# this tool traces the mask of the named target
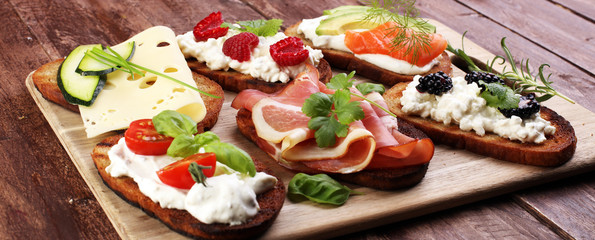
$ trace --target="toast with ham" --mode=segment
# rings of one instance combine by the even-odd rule
[[[360,102],[366,117],[350,124],[347,135],[337,139],[337,144],[322,148],[318,146],[314,138],[314,130],[309,129],[308,122],[309,118],[300,110],[303,103],[311,94],[332,91],[318,81],[316,70],[312,67],[309,71],[301,74],[283,90],[274,94],[268,94],[253,90],[241,91],[232,103],[232,107],[239,109],[236,119],[240,132],[257,145],[281,165],[292,170],[308,173],[326,173],[338,179],[367,187],[386,190],[412,186],[420,182],[425,175],[430,160],[434,152],[434,145],[422,132],[364,101]],[[369,93],[368,98],[380,105],[385,104],[379,93]]]
[[[350,71],[356,70],[357,74],[368,78],[386,85],[391,86],[399,82],[408,82],[413,80],[414,75],[408,75],[396,73],[377,66],[373,64],[358,58],[353,53],[325,48],[319,48],[322,52],[326,61],[333,67]],[[440,62],[423,75],[434,73],[441,71],[449,75],[453,74],[452,73],[451,59],[445,51],[436,59]],[[293,36],[301,38],[304,44],[314,47],[311,41],[297,31],[298,27],[301,22],[299,22],[285,29],[285,34],[288,36]]]
[[[428,135],[433,141],[454,147],[464,149],[479,154],[516,163],[540,166],[557,166],[563,164],[571,159],[575,151],[577,140],[573,128],[569,122],[554,111],[544,106],[541,106],[540,113],[541,117],[551,123],[556,128],[555,135],[546,137],[548,139],[541,143],[522,143],[519,141],[512,141],[501,137],[497,135],[488,133],[484,136],[480,136],[470,131],[461,131],[457,125],[447,125],[428,119],[417,116],[407,115],[401,109],[402,106],[400,100],[408,83],[400,83],[386,91],[384,95],[390,110],[403,120],[410,123]]]
[[[59,59],[45,64],[33,72],[30,76],[36,88],[42,95],[46,99],[74,112],[79,112],[79,107],[66,101],[57,83],[57,76],[60,65],[64,59]],[[206,130],[212,128],[217,121],[219,113],[222,107],[224,93],[222,88],[217,83],[202,75],[193,72],[193,78],[197,84],[197,88],[205,92],[222,97],[220,98],[213,98],[200,94],[207,110],[205,118],[197,125],[199,130]]]
[[[95,146],[91,155],[99,173],[106,185],[112,189],[118,195],[131,204],[138,207],[150,215],[158,219],[171,229],[175,231],[193,238],[210,239],[252,239],[257,237],[267,230],[277,217],[284,202],[285,196],[285,187],[279,178],[274,188],[256,196],[260,208],[258,214],[243,224],[230,226],[229,224],[206,224],[201,222],[185,210],[163,208],[141,192],[133,179],[129,177],[113,177],[106,171],[106,167],[110,165],[110,160],[108,156],[108,151],[113,147],[124,134],[120,134],[106,138]],[[257,171],[272,174],[260,161],[254,160]]]

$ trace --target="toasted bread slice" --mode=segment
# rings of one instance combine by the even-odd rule
[[[333,67],[350,71],[355,70],[357,74],[386,85],[391,86],[399,82],[408,82],[413,80],[414,75],[408,75],[396,73],[377,66],[373,64],[355,57],[355,55],[351,53],[332,49],[321,48],[325,60]],[[445,52],[440,56],[438,57],[439,64],[436,65],[426,73],[424,75],[441,71],[449,75],[452,75],[452,68],[450,59],[447,53]],[[304,43],[314,48],[313,44],[310,40],[306,39],[304,35],[297,32],[298,27],[301,22],[298,22],[285,30],[285,34],[288,36],[293,36],[301,38]]]
[[[64,59],[59,59],[43,65],[32,74],[32,80],[37,89],[42,95],[45,98],[61,106],[74,112],[79,112],[78,106],[67,102],[57,84],[57,76],[60,65]],[[213,127],[217,121],[224,99],[224,93],[222,88],[215,82],[204,76],[193,72],[193,78],[197,84],[197,88],[205,92],[221,97],[222,98],[214,98],[201,94],[204,103],[207,111],[205,118],[200,122],[198,124],[199,131],[209,129]]]
[[[484,136],[480,136],[471,131],[461,131],[457,125],[447,125],[428,119],[417,116],[406,115],[401,109],[402,105],[400,99],[408,83],[400,83],[385,92],[384,97],[388,105],[390,110],[400,118],[412,124],[424,132],[436,143],[442,143],[453,147],[465,149],[472,152],[502,160],[524,164],[540,166],[557,166],[569,161],[575,152],[577,139],[573,128],[568,121],[549,108],[541,106],[540,113],[541,117],[549,122],[557,129],[553,136],[547,136],[547,140],[540,144],[530,143],[523,143],[503,138],[495,134],[488,133]]]
[[[351,183],[372,188],[384,190],[389,190],[413,186],[422,180],[427,170],[429,163],[397,169],[379,170],[364,170],[356,173],[346,174],[331,174],[332,177]],[[237,114],[236,119],[238,127],[241,133],[256,144],[259,140],[252,118],[252,113],[248,110],[242,107]],[[428,138],[425,134],[408,123],[399,120],[398,125],[399,127],[399,131],[408,136],[419,139]]]
[[[274,82],[269,82],[263,81],[246,74],[243,74],[234,70],[224,71],[220,70],[214,71],[208,68],[205,64],[193,59],[187,59],[188,65],[193,71],[206,76],[219,84],[226,90],[235,92],[239,92],[246,89],[255,89],[267,93],[273,93],[285,87],[288,83]],[[320,81],[325,83],[329,81],[332,76],[332,70],[328,62],[323,59],[322,58],[317,67],[317,69],[320,75]]]
[[[201,222],[186,211],[182,210],[161,208],[158,203],[153,202],[150,198],[141,193],[137,185],[131,177],[122,177],[114,178],[104,170],[111,162],[108,156],[108,152],[112,146],[116,144],[123,134],[109,137],[97,144],[93,150],[92,157],[99,173],[106,185],[121,197],[133,205],[139,207],[148,214],[158,219],[173,230],[185,235],[195,238],[212,239],[252,239],[260,235],[267,230],[279,214],[285,199],[285,189],[282,181],[278,179],[277,184],[270,190],[257,196],[260,209],[257,215],[243,224],[231,226],[227,224],[206,224]],[[254,161],[257,171],[265,172],[271,174],[265,165],[254,159]]]

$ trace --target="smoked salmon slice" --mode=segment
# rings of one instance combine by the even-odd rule
[[[406,36],[411,36],[411,29],[400,29],[398,23],[394,22],[387,22],[373,29],[366,31],[357,31],[349,30],[345,32],[345,37],[344,44],[355,54],[379,54],[388,55],[394,58],[406,61],[417,66],[421,67],[426,65],[434,59],[442,54],[446,48],[448,44],[446,40],[442,35],[434,33],[429,34],[429,47],[418,42],[414,43],[411,40],[405,43],[404,47],[397,49],[392,49],[392,40],[397,35],[397,31],[407,31]],[[413,51],[406,52],[407,48],[417,49],[418,55],[414,60]],[[414,47],[410,45],[415,44]]]

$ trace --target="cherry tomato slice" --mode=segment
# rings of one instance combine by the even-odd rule
[[[140,119],[132,122],[128,128],[125,133],[125,141],[128,148],[133,152],[137,154],[144,155],[162,155],[167,153],[167,150],[173,140],[173,138],[165,135],[159,134],[156,130],[151,119]]]
[[[192,178],[190,173],[188,170],[190,163],[195,162],[199,165],[206,166],[210,166],[210,169],[202,169],[202,170],[206,177],[212,177],[215,171],[216,163],[216,155],[210,152],[208,153],[200,153],[189,156],[179,161],[172,163],[157,171],[157,175],[162,182],[173,187],[184,189],[189,189],[193,186],[195,182]]]

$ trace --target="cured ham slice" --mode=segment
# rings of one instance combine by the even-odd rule
[[[346,137],[338,138],[334,146],[323,148],[318,147],[314,135],[314,131],[308,128],[309,117],[300,110],[305,101],[312,94],[318,92],[332,94],[334,90],[329,89],[318,80],[317,70],[313,68],[307,72],[301,74],[284,89],[274,94],[268,94],[253,90],[245,90],[239,93],[232,103],[232,107],[237,109],[244,108],[251,111],[251,116],[258,138],[257,145],[284,166],[298,171],[340,173],[346,174],[361,171],[365,169],[394,168],[427,163],[433,155],[433,144],[429,139],[419,140],[411,138],[399,132],[396,118],[373,105],[356,97],[351,101],[359,101],[365,115],[364,119],[351,123]],[[372,93],[365,96],[386,109],[386,104],[380,94]],[[359,95],[356,88],[350,90]]]

